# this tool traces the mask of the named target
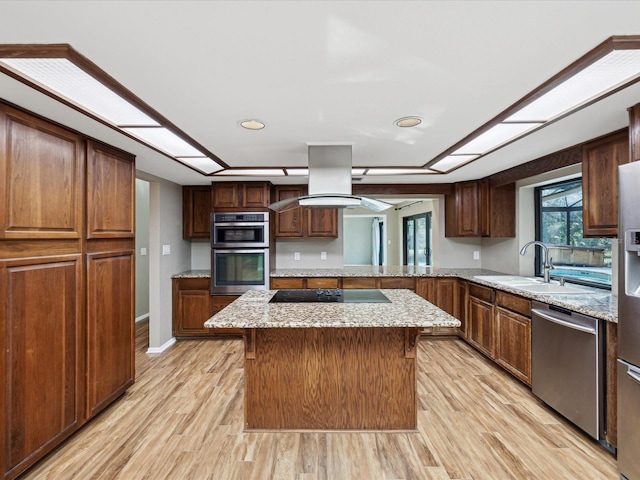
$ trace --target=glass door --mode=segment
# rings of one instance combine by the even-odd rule
[[[403,255],[404,265],[409,266],[426,266],[431,264],[431,248],[430,244],[431,230],[431,212],[428,212],[406,217],[403,218]]]

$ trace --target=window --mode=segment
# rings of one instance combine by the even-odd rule
[[[535,188],[536,212],[536,239],[547,245],[550,257],[555,268],[550,272],[552,278],[558,279],[563,278],[571,282],[604,288],[611,288],[612,243],[610,238],[583,238],[582,203],[582,182],[580,178]],[[542,275],[542,256],[539,248],[536,248],[536,275]]]
[[[426,266],[431,264],[431,250],[430,246],[431,224],[431,212],[428,212],[403,218],[403,251],[404,265],[411,266]]]

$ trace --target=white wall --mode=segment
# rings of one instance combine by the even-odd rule
[[[271,268],[300,268],[304,269],[315,268],[343,268],[343,241],[342,236],[343,224],[342,215],[338,215],[338,238],[298,239],[276,239],[276,256],[275,265]],[[321,260],[320,256],[320,252],[327,252],[327,260]],[[294,252],[300,252],[300,261],[294,260]]]
[[[149,346],[150,350],[163,348],[173,340],[172,331],[172,275],[187,270],[191,269],[191,243],[182,239],[182,186],[147,174],[143,172],[137,172],[137,176],[149,182],[149,203],[149,241],[150,283],[149,308],[150,317],[149,330]],[[169,245],[171,250],[170,255],[162,255],[162,245]]]
[[[149,313],[149,220],[149,183],[140,179],[136,179],[135,183],[136,189],[136,201],[135,206],[136,226],[135,249],[135,315],[136,319],[144,319]],[[141,248],[146,248],[147,254],[142,256],[141,252]]]
[[[363,216],[343,215],[343,231],[344,265],[372,265],[372,227],[373,217]]]
[[[191,241],[191,270],[211,270],[211,243],[209,239],[197,239]]]

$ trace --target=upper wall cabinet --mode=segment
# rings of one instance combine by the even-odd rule
[[[103,144],[88,140],[87,147],[87,239],[110,238],[133,238],[135,234],[135,157],[129,154]]]
[[[335,208],[306,208],[298,207],[282,213],[276,213],[275,218],[275,236],[278,238],[319,238],[323,237],[334,238],[338,237],[338,210]],[[276,201],[286,200],[285,199],[298,197],[306,194],[306,186],[295,185],[293,186],[276,186],[275,191]]]
[[[476,237],[480,236],[501,237],[515,237],[515,182],[497,187],[491,187],[487,179],[479,181],[456,182],[453,193],[445,196],[445,237]]]
[[[625,130],[590,143],[583,145],[582,173],[583,195],[583,237],[614,237],[618,235],[618,166],[629,162],[629,133]]]
[[[210,215],[212,211],[212,191],[211,186],[183,186],[182,192],[183,194],[183,238],[187,240],[202,238],[210,238]]]
[[[216,182],[212,184],[213,192],[213,209],[217,211],[232,210],[247,210],[265,211],[270,203],[270,190],[271,184],[268,182]]]
[[[81,237],[83,177],[84,173],[85,141],[78,135],[4,105],[0,105],[0,155],[0,197],[2,201],[0,208],[0,239],[77,239]]]

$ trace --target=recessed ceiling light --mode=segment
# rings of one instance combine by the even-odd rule
[[[396,126],[405,128],[408,127],[413,127],[418,125],[422,122],[421,118],[413,116],[407,116],[409,117],[404,117],[397,120],[394,123]]]
[[[248,119],[250,120],[245,120],[240,122],[240,124],[243,128],[251,130],[260,130],[264,128],[265,124],[262,122],[258,120],[254,119]]]

